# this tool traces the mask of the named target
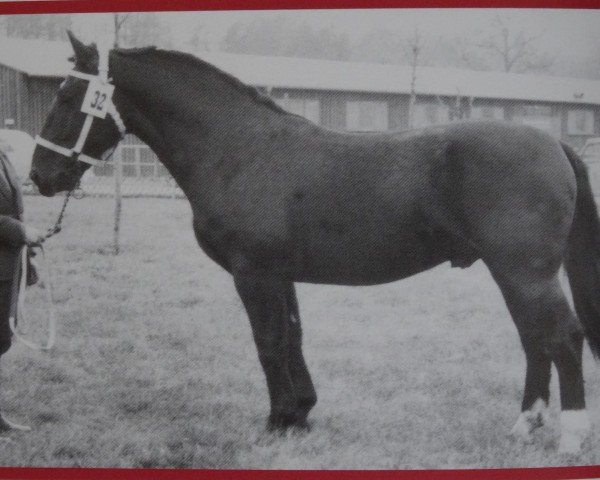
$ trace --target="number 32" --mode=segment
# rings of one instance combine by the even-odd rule
[[[106,93],[101,93],[101,92],[97,90],[94,92],[94,96],[91,103],[90,102],[90,107],[99,111],[103,111],[102,110],[107,97]]]

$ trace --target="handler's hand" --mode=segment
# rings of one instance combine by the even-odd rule
[[[25,225],[25,241],[27,245],[31,246],[40,244],[43,240],[43,234],[33,227]]]

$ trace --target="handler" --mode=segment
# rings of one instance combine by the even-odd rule
[[[43,236],[38,230],[23,223],[23,203],[20,183],[11,163],[4,154],[0,151],[0,356],[7,352],[11,345],[12,334],[9,324],[12,303],[16,304],[18,291],[14,286],[19,284],[20,266],[19,250],[23,245],[31,246],[41,243]],[[10,422],[2,417],[0,411],[0,432],[16,429],[26,430],[27,428]]]

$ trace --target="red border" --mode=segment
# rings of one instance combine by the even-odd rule
[[[600,478],[600,465],[596,466],[492,469],[452,470],[401,470],[397,471],[315,470],[302,471],[294,470],[275,471],[271,470],[115,469],[107,468],[38,468],[0,467],[0,479],[25,480],[174,480],[232,480],[355,480],[568,480]],[[71,13],[151,11],[309,9],[407,8],[545,8],[600,9],[600,0],[58,0],[0,1],[0,14]]]
[[[96,12],[159,11],[214,10],[255,10],[284,9],[346,9],[369,8],[528,8],[554,8],[593,9],[600,8],[600,0],[144,0],[65,0],[59,1],[45,0],[23,1],[0,1],[0,14],[35,13],[81,13]]]
[[[22,468],[16,467],[0,468],[0,478],[15,480],[169,480],[331,480],[501,480],[567,480],[600,478],[600,466],[584,466],[576,467],[532,468],[453,470],[370,470],[366,471],[350,470],[220,470],[150,469],[71,468]]]

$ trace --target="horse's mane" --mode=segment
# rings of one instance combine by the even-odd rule
[[[118,54],[128,56],[133,56],[154,55],[172,60],[178,60],[184,65],[191,69],[196,69],[202,71],[209,70],[225,82],[239,91],[248,95],[252,100],[261,105],[263,105],[274,111],[279,113],[290,114],[276,103],[272,98],[264,94],[254,87],[245,84],[235,77],[229,74],[209,63],[191,54],[172,50],[164,50],[153,46],[137,48],[121,48],[117,50]]]

